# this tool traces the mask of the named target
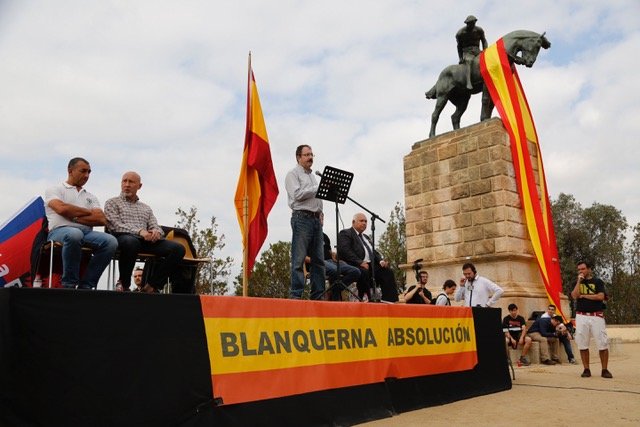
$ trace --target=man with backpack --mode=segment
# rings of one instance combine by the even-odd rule
[[[450,298],[456,290],[457,285],[454,280],[449,279],[445,281],[443,287],[443,291],[436,297],[432,300],[432,304],[436,305],[445,306],[451,306]]]

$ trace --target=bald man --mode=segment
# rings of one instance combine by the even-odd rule
[[[104,211],[106,216],[108,229],[117,239],[120,253],[119,258],[119,283],[126,292],[130,288],[132,272],[138,253],[142,252],[154,254],[160,256],[163,260],[154,265],[153,271],[146,283],[142,285],[141,291],[148,293],[158,292],[167,282],[167,278],[175,269],[186,253],[184,247],[180,244],[164,239],[164,233],[149,206],[139,201],[137,193],[142,186],[140,175],[130,170],[123,175],[121,183],[121,195],[107,200]]]
[[[371,239],[364,232],[367,227],[367,219],[364,214],[360,213],[353,216],[351,228],[340,231],[338,238],[338,252],[339,258],[349,264],[359,268],[361,273],[357,286],[360,299],[366,294],[369,300],[371,300],[371,274],[372,264],[375,263],[374,268],[376,282],[382,291],[382,299],[386,301],[394,302],[398,301],[398,293],[394,275],[387,262],[378,251],[373,251]]]

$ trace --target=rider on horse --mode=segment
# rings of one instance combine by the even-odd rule
[[[460,64],[465,64],[466,71],[467,89],[473,89],[471,82],[471,64],[475,58],[480,54],[479,44],[482,43],[482,50],[487,49],[487,42],[485,37],[484,30],[476,25],[477,19],[475,16],[471,15],[464,20],[466,26],[459,30],[456,35],[457,47]]]

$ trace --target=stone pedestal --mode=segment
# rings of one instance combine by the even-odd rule
[[[549,303],[528,234],[517,189],[511,155],[509,137],[500,120],[495,118],[465,128],[440,135],[414,144],[411,153],[404,158],[407,259],[409,263],[421,258],[423,266],[429,273],[429,290],[439,292],[445,279],[454,279],[457,284],[462,276],[461,267],[466,262],[474,263],[479,274],[499,284],[505,291],[498,305],[506,316],[506,307],[512,302],[518,305],[521,315],[527,319],[533,310],[544,310]],[[566,295],[562,300],[562,308],[565,313],[570,313]],[[407,283],[413,283],[413,272],[409,270]],[[536,150],[531,147],[530,151],[535,158]],[[411,268],[409,264],[404,266],[407,270]],[[538,165],[534,157],[533,164]]]

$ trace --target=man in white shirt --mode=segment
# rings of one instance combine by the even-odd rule
[[[291,280],[290,299],[300,299],[303,293],[305,280],[303,266],[307,255],[310,259],[311,299],[316,300],[321,298],[325,288],[324,239],[321,219],[323,206],[322,200],[315,198],[318,188],[318,184],[312,171],[314,157],[311,147],[307,145],[299,145],[296,150],[297,166],[286,174],[285,185],[288,196],[288,204],[292,211],[291,223],[292,231],[291,258]]]
[[[77,157],[70,160],[68,164],[68,177],[66,181],[47,189],[45,193],[45,211],[47,216],[49,231],[48,239],[62,244],[62,259],[63,271],[61,280],[63,288],[76,289],[93,289],[97,287],[100,276],[112,258],[117,248],[117,240],[111,235],[101,232],[93,231],[93,226],[102,226],[106,225],[106,219],[97,198],[83,187],[88,180],[91,172],[90,164],[85,159]],[[93,254],[81,279],[80,277],[80,265],[83,245],[93,248]]]
[[[460,279],[460,285],[456,291],[455,296],[456,301],[464,300],[464,305],[469,306],[492,307],[504,292],[502,288],[488,279],[477,274],[475,266],[471,263],[465,263],[462,268],[464,277]]]

